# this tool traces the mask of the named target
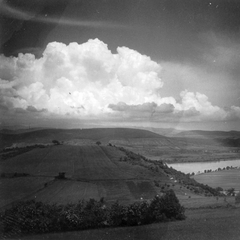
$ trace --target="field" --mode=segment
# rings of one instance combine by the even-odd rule
[[[130,163],[119,160],[125,156],[123,152],[114,147],[106,146],[99,146],[95,145],[67,145],[49,146],[45,148],[37,148],[25,153],[6,160],[0,163],[1,174],[20,173],[31,174],[26,177],[10,177],[0,178],[0,190],[3,197],[0,203],[0,207],[9,206],[9,204],[18,200],[34,199],[45,202],[69,203],[70,202],[75,203],[82,199],[99,199],[103,197],[109,204],[117,200],[124,204],[145,199],[150,199],[161,192],[161,187],[168,185],[174,190],[182,204],[188,208],[192,208],[220,204],[225,204],[222,200],[216,201],[215,197],[206,197],[195,194],[186,187],[176,183],[165,174],[159,170],[158,172],[151,170],[151,163]],[[66,179],[54,179],[61,172],[65,172]],[[229,203],[234,204],[234,199],[229,199]]]
[[[1,187],[0,190],[3,196],[0,207],[8,206],[12,202],[23,199],[34,199],[45,202],[56,202],[60,203],[77,202],[81,199],[87,199],[92,198],[99,199],[104,197],[106,201],[110,202],[118,200],[124,203],[132,202],[141,198],[148,199],[152,198],[158,192],[152,180],[156,179],[163,182],[170,181],[166,175],[154,173],[145,167],[138,165],[134,165],[118,160],[125,155],[123,152],[113,147],[107,146],[100,146],[94,145],[73,146],[69,145],[50,146],[45,148],[37,148],[1,162],[0,167],[1,175],[12,176],[0,178]],[[26,177],[12,177],[13,173],[19,173],[30,174]],[[61,172],[65,173],[66,179],[54,179]]]
[[[229,169],[231,170],[226,170],[214,172],[212,172],[196,175],[195,174],[194,179],[201,183],[206,184],[207,184],[212,187],[221,187],[226,190],[226,189],[233,188],[238,191],[240,191],[240,170],[238,169]]]
[[[67,145],[51,146],[44,148],[37,148],[28,152],[0,162],[0,173],[9,173],[13,172],[24,173],[29,173],[33,175],[54,177],[58,175],[59,172],[65,172],[67,177],[73,178],[77,180],[89,180],[112,179],[127,179],[138,178],[139,176],[144,177],[144,174],[151,177],[151,174],[139,165],[131,166],[129,164],[119,161],[120,158],[124,156],[124,153],[114,148],[106,146],[100,147],[95,144],[93,145],[75,146]]]
[[[22,177],[18,178],[0,178],[0,191],[1,195],[0,202],[0,210],[4,207],[8,206],[12,203],[19,200],[25,200],[30,197],[34,197],[37,192],[44,188],[44,184],[52,181],[53,179],[54,178],[44,177]]]

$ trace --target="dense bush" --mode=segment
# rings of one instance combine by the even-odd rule
[[[80,201],[76,204],[59,205],[53,204],[46,204],[34,201],[20,202],[16,204],[2,214],[1,215],[1,221],[3,224],[5,232],[24,233],[41,233],[63,231],[78,230],[114,226],[132,226],[172,220],[180,220],[185,219],[184,209],[180,204],[173,190],[169,190],[161,197],[156,196],[151,202],[142,201],[140,202],[136,202],[127,206],[123,206],[116,202],[109,207],[106,206],[103,200],[98,201],[91,199],[88,201]]]
[[[235,203],[238,204],[240,203],[240,191],[235,197]]]

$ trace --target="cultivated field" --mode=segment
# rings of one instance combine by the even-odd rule
[[[0,190],[3,197],[1,207],[15,201],[23,199],[34,199],[45,202],[55,202],[60,203],[77,202],[82,199],[88,199],[92,198],[97,199],[104,197],[106,201],[110,202],[118,200],[123,203],[127,203],[132,202],[141,198],[148,199],[152,198],[161,189],[157,189],[154,185],[154,179],[165,182],[169,181],[168,177],[162,173],[154,173],[147,168],[138,164],[133,165],[119,160],[126,155],[121,151],[111,146],[99,146],[95,145],[85,145],[81,146],[71,145],[67,145],[49,146],[45,148],[37,148],[9,159],[0,162],[0,173],[7,176],[0,178],[1,186]],[[14,173],[20,173],[29,174],[29,177],[5,177]],[[66,179],[54,179],[61,172],[65,172]]]
[[[125,154],[114,148],[105,146],[105,147],[95,145],[74,146],[68,145],[50,146],[46,148],[37,148],[28,152],[0,162],[0,173],[26,173],[34,175],[52,177],[57,176],[59,172],[65,172],[66,176],[78,180],[89,180],[112,179],[124,179],[137,178],[140,174],[142,177],[146,174],[150,175],[146,169],[140,166],[132,166],[118,160]]]
[[[205,184],[207,184],[212,187],[221,187],[224,189],[234,188],[235,190],[240,191],[240,170],[238,169],[232,169],[228,170],[224,170],[215,172],[211,172],[197,175],[194,176],[194,179],[199,182]]]
[[[0,209],[4,207],[8,206],[12,203],[19,200],[25,200],[29,198],[29,197],[34,198],[37,192],[44,188],[44,184],[53,181],[53,178],[45,177],[20,177],[18,178],[0,178]]]
[[[157,172],[151,170],[151,163],[144,162],[144,164],[140,162],[136,164],[120,161],[125,155],[122,151],[110,146],[99,146],[95,145],[68,145],[50,146],[46,148],[38,148],[3,161],[0,164],[1,173],[22,173],[31,174],[28,177],[0,178],[1,185],[0,190],[3,196],[0,203],[0,207],[8,206],[12,202],[23,199],[34,199],[45,202],[69,203],[70,202],[75,203],[82,199],[99,199],[103,197],[106,201],[110,203],[117,200],[124,204],[130,202],[139,201],[141,198],[146,199],[150,199],[161,192],[161,187],[167,185],[174,190],[182,204],[188,208],[192,208],[220,204],[225,204],[221,198],[218,202],[215,197],[206,197],[195,194],[186,186],[176,183],[160,170]],[[63,180],[53,178],[58,176],[59,172],[65,172],[67,179]],[[234,199],[229,199],[228,202],[234,205]],[[157,182],[158,186],[154,183]],[[223,171],[218,173],[224,173]]]

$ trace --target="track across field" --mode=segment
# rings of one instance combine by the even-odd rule
[[[41,189],[43,189],[45,185],[46,184],[54,180],[52,179],[54,178],[44,177],[20,177],[16,178],[0,178],[0,208],[19,200],[23,200],[28,197],[34,198],[36,193]]]

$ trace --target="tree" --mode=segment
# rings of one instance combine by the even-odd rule
[[[60,142],[57,140],[52,140],[52,143],[55,145],[60,145]]]
[[[98,146],[102,144],[100,143],[102,142],[98,141],[96,143]]]
[[[231,188],[227,190],[227,195],[230,196],[235,196],[235,189],[233,188]]]
[[[238,204],[240,203],[240,192],[236,195],[235,199],[235,203]]]
[[[222,189],[224,188],[218,187],[217,186],[216,191],[220,192],[224,190]]]

